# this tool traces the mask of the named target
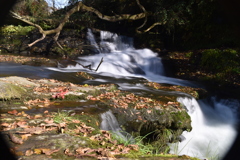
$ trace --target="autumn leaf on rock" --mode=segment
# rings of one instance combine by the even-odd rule
[[[43,151],[41,152],[47,155],[50,155],[54,153],[60,151],[57,149],[54,150],[50,149],[40,149]]]
[[[29,134],[27,133],[32,134],[40,134],[45,131],[45,129],[41,127],[35,127],[33,128],[26,128],[22,131],[18,131],[18,133],[22,133]]]
[[[17,144],[23,144],[23,140],[22,139],[15,136],[14,134],[10,133],[9,136],[12,142],[16,143]]]
[[[9,114],[16,115],[18,112],[19,111],[13,110],[12,111],[8,111]]]
[[[25,135],[21,135],[22,140],[25,141],[27,140],[29,136],[32,136],[32,134],[23,134]]]
[[[11,125],[8,123],[4,122],[0,124],[0,126],[5,127],[9,127]]]
[[[25,153],[26,156],[31,156],[34,152],[31,150],[27,150]]]
[[[73,119],[72,122],[75,123],[80,123],[80,121],[79,120]]]
[[[76,149],[76,153],[82,155],[82,154],[86,154],[96,151],[93,149],[89,148],[85,148],[79,147],[81,148]]]
[[[44,121],[45,123],[50,124],[54,122],[53,118],[49,119],[50,118],[46,118]]]
[[[23,121],[20,121],[16,123],[18,127],[25,128],[29,127],[28,126],[27,122]]]

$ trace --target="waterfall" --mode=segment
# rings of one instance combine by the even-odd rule
[[[197,157],[201,159],[206,159],[204,158],[215,160],[222,158],[226,154],[228,150],[231,146],[236,137],[237,133],[235,126],[237,122],[237,116],[233,110],[237,107],[230,101],[225,100],[219,102],[214,98],[211,99],[211,106],[207,103],[202,102],[198,103],[194,98],[184,98],[180,97],[182,98],[178,98],[178,101],[186,107],[191,118],[192,131],[189,132],[185,131],[181,134],[185,139],[181,142],[173,144],[169,144],[171,149],[170,153],[174,154],[183,155],[188,155],[193,157]]]
[[[76,61],[82,65],[70,66],[63,68],[50,68],[53,70],[63,72],[74,72],[83,71],[98,75],[100,76],[94,80],[87,80],[86,83],[93,83],[91,82],[103,83],[108,82],[118,84],[122,89],[131,91],[142,90],[149,92],[149,88],[144,88],[140,85],[126,83],[125,80],[137,78],[142,78],[152,82],[162,83],[185,86],[196,87],[200,87],[189,81],[164,76],[165,74],[161,59],[158,55],[149,49],[135,49],[133,46],[133,41],[131,38],[120,36],[114,33],[103,31],[100,32],[100,41],[98,44],[91,30],[88,30],[88,40],[90,44],[96,47],[97,54],[79,57]],[[169,144],[172,153],[181,155],[185,154],[190,156],[197,157],[204,159],[206,158],[214,160],[223,157],[236,137],[237,132],[234,126],[237,122],[237,117],[234,113],[235,106],[239,106],[239,103],[235,104],[231,102],[235,100],[227,101],[229,100],[218,101],[212,97],[210,104],[204,101],[197,101],[193,98],[190,98],[183,94],[177,93],[179,102],[187,108],[192,121],[191,124],[193,129],[189,132],[186,131],[182,133],[183,141],[175,144]],[[112,112],[108,110],[108,112],[101,114],[102,121],[101,128],[105,130],[110,130],[114,132],[124,139],[125,136]],[[99,63],[102,57],[103,61],[96,72],[84,68],[83,65],[91,65],[91,68],[96,69]],[[160,91],[150,90],[158,94],[167,94]],[[173,93],[168,92],[168,96]],[[108,79],[114,79],[111,81]]]
[[[87,56],[82,56],[74,61],[80,63],[75,66],[69,66],[65,68],[49,68],[49,69],[62,72],[75,72],[82,71],[89,72],[92,74],[97,74],[103,76],[120,79],[119,78],[125,79],[134,78],[143,78],[153,82],[163,83],[177,85],[189,86],[196,87],[194,83],[184,80],[168,77],[165,76],[165,73],[161,58],[157,56],[159,55],[147,48],[141,49],[135,49],[133,45],[133,39],[125,36],[120,36],[114,33],[103,31],[100,32],[100,41],[98,44],[94,35],[89,28],[87,35],[88,42],[93,46],[93,53],[98,53],[93,55]],[[104,59],[99,68],[96,72],[85,68],[82,66],[91,66],[92,69],[96,69],[98,67],[99,63],[102,58]],[[91,82],[107,82],[106,79],[96,79]],[[85,83],[92,83],[89,81]]]
[[[87,34],[87,38],[91,46],[93,46],[93,49],[92,50],[97,53],[101,52],[100,51],[100,49],[98,45],[92,32],[89,28],[88,30]]]
[[[100,127],[103,131],[104,130],[110,131],[115,134],[116,137],[117,135],[117,138],[122,140],[126,142],[131,142],[132,144],[134,140],[133,140],[132,136],[128,133],[123,131],[120,127],[116,118],[113,114],[111,110],[110,110],[106,112],[101,114],[101,117],[102,121],[100,125]]]

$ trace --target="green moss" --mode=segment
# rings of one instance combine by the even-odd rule
[[[86,95],[84,94],[80,95],[76,95],[71,94],[67,95],[64,97],[64,100],[69,101],[73,101],[82,100],[86,100]]]
[[[16,99],[14,98],[20,99],[26,94],[26,90],[25,90],[21,87],[8,83],[2,82],[0,82],[0,100],[5,100]]]
[[[191,128],[190,122],[191,122],[190,116],[186,113],[188,112],[180,111],[182,112],[178,111],[180,112],[175,112],[171,113],[173,120],[172,127],[177,128],[185,128],[183,129]]]

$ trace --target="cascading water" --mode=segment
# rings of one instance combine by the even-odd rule
[[[191,118],[192,132],[183,131],[182,135],[185,139],[183,141],[175,144],[169,144],[171,149],[170,153],[181,155],[188,155],[193,157],[197,157],[201,159],[205,159],[206,158],[210,160],[216,160],[222,158],[227,152],[234,140],[237,134],[235,127],[237,123],[237,116],[234,111],[239,105],[235,105],[238,103],[234,103],[234,100],[230,101],[225,100],[218,103],[215,98],[211,98],[212,106],[207,103],[200,102],[198,103],[193,97],[192,99],[188,98],[183,98],[181,97],[177,100],[186,107]]]
[[[117,135],[117,138],[122,140],[126,142],[128,141],[132,142],[135,140],[133,140],[131,135],[125,132],[123,132],[123,131],[120,127],[116,118],[113,114],[111,110],[110,110],[106,112],[101,114],[101,117],[102,121],[100,127],[102,130],[106,130],[110,131],[115,134],[116,137]]]
[[[91,72],[91,74],[98,74],[110,77],[121,78],[140,77],[154,82],[170,84],[176,85],[180,85],[196,87],[194,83],[189,82],[185,80],[178,79],[164,76],[164,68],[161,61],[161,58],[157,56],[157,53],[155,53],[149,49],[135,49],[133,46],[133,39],[128,37],[120,36],[116,34],[105,31],[100,31],[100,41],[98,44],[91,30],[88,30],[87,37],[90,43],[94,48],[94,52],[98,52],[100,53],[89,56],[82,56],[75,61],[79,63],[75,66],[69,66],[65,68],[51,68],[52,70],[56,70],[62,72],[71,72],[82,71]],[[103,61],[97,71],[93,72],[83,67],[84,66],[91,66],[92,69],[96,69],[98,67],[99,63],[103,57]],[[97,79],[93,81],[103,81],[98,79]]]
[[[95,47],[95,51],[99,53],[90,56],[80,57],[76,61],[82,65],[70,66],[66,68],[50,68],[53,70],[64,72],[71,72],[84,71],[108,77],[113,77],[117,80],[118,78],[129,79],[127,78],[138,77],[143,78],[154,82],[196,87],[196,85],[187,81],[164,76],[164,70],[161,62],[161,58],[157,57],[157,54],[148,49],[134,49],[132,39],[119,36],[113,33],[101,31],[100,42],[97,43],[90,29],[88,32],[88,39],[91,45]],[[198,102],[193,98],[178,93],[178,101],[184,105],[187,109],[192,121],[192,131],[188,132],[183,132],[182,136],[185,137],[183,141],[177,144],[169,144],[171,149],[171,153],[189,155],[194,157],[215,159],[213,157],[222,157],[226,153],[236,136],[235,124],[237,123],[237,117],[234,113],[234,106],[239,107],[239,103],[235,104],[221,101],[220,102],[213,99],[211,104],[200,101]],[[121,133],[116,119],[110,111],[101,115],[103,120],[101,125],[103,129],[110,130]],[[131,84],[126,84],[123,82],[118,85],[123,89],[130,90],[137,90],[142,89],[146,91],[148,90],[139,86],[134,86]],[[97,68],[102,57],[103,57],[103,62],[100,67],[96,72],[87,69],[82,66],[91,65],[91,68]],[[105,82],[108,80],[102,79],[97,79],[94,81]],[[88,84],[91,81],[87,81]]]

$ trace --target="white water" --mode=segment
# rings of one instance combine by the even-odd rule
[[[195,87],[195,84],[184,80],[168,77],[165,76],[164,69],[161,58],[156,55],[158,54],[148,49],[135,49],[133,46],[133,39],[125,37],[105,31],[101,31],[100,36],[100,42],[97,42],[90,29],[87,34],[87,37],[92,47],[94,47],[94,52],[98,52],[100,53],[89,56],[82,56],[75,61],[82,65],[77,64],[76,66],[69,66],[65,68],[52,68],[50,69],[62,72],[73,72],[82,71],[91,72],[91,74],[97,74],[117,78],[123,78],[138,77],[146,79],[150,81],[169,84],[178,85],[190,86]],[[100,62],[101,58],[103,58],[103,61],[99,68],[96,72],[85,68],[83,66],[91,65],[91,69],[96,69]],[[97,79],[93,81],[106,81],[101,79]]]
[[[90,43],[95,47],[95,51],[100,53],[91,56],[81,57],[76,61],[83,65],[91,65],[91,68],[96,69],[102,57],[103,57],[103,62],[97,72],[87,70],[80,65],[73,66],[69,66],[66,68],[50,68],[53,70],[64,72],[70,72],[85,71],[109,77],[122,78],[127,79],[133,77],[137,77],[144,78],[150,81],[178,85],[194,86],[194,84],[187,81],[164,76],[164,69],[161,62],[161,58],[157,57],[157,54],[148,49],[135,49],[132,44],[133,44],[132,40],[125,37],[121,37],[116,34],[101,31],[100,42],[96,41],[94,36],[89,29],[88,36]],[[209,103],[198,102],[192,98],[178,98],[179,103],[180,102],[188,108],[188,114],[190,115],[192,122],[192,132],[183,132],[182,136],[186,139],[178,144],[170,144],[172,153],[183,155],[184,154],[191,156],[200,158],[217,159],[225,154],[231,145],[236,135],[236,131],[234,127],[237,122],[237,118],[234,114],[234,107],[239,107],[239,104],[236,104],[222,101],[218,102],[214,99]],[[121,135],[120,129],[115,117],[114,118],[110,112],[108,112],[102,115],[101,114],[103,121],[101,125],[103,129],[110,130],[117,132]],[[123,83],[118,85],[124,89],[136,90],[141,88],[141,86],[134,86],[130,84],[127,85]],[[98,82],[107,82],[107,79],[97,79]]]
[[[223,157],[227,152],[236,138],[237,132],[235,129],[235,125],[237,124],[237,116],[234,111],[240,105],[233,100],[229,101],[230,100],[224,100],[217,102],[215,98],[211,98],[212,106],[207,103],[200,102],[200,105],[193,97],[192,99],[188,98],[182,98],[182,97],[177,100],[182,104],[188,109],[188,113],[190,116],[192,121],[191,124],[193,128],[191,132],[183,131],[182,135],[185,139],[181,142],[177,144],[170,144],[171,149],[170,153],[181,155],[188,155],[193,157],[197,157],[201,159],[205,159],[205,158],[214,160],[223,158]]]
[[[117,135],[117,138],[122,140],[126,142],[128,141],[132,141],[132,142],[134,141],[131,136],[131,135],[127,134],[129,133],[123,132],[123,131],[120,127],[116,118],[113,114],[111,110],[110,110],[106,112],[101,114],[101,117],[102,121],[100,127],[103,131],[104,130],[110,131],[115,134],[116,137]]]

